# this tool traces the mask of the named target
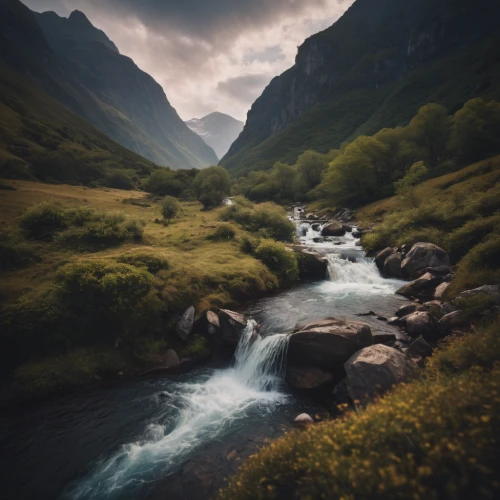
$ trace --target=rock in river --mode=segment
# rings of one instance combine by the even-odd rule
[[[219,313],[219,318],[220,330],[217,341],[227,343],[236,346],[244,329],[247,325],[247,319],[244,315],[230,310],[221,309]]]
[[[317,367],[305,366],[291,366],[287,368],[286,380],[292,387],[300,389],[312,389],[317,388],[333,380],[332,374],[324,371]]]
[[[322,230],[321,234],[324,236],[344,236],[346,232],[346,230],[339,223],[333,222],[324,227]]]
[[[381,344],[377,344],[363,349],[356,353],[346,362],[344,366],[347,376],[346,380],[348,392],[352,400],[364,403],[370,399],[386,391],[395,385],[409,380],[418,373],[418,368],[416,364],[396,349]]]
[[[433,298],[434,292],[437,285],[441,283],[442,279],[431,274],[431,273],[427,273],[413,281],[409,282],[405,284],[396,291],[396,294],[402,295],[406,297]]]
[[[358,350],[372,344],[372,336],[370,327],[366,323],[354,321],[346,321],[333,318],[329,318],[306,325],[290,337],[287,356],[289,366],[311,366],[319,368],[325,371],[336,373],[349,358]]]

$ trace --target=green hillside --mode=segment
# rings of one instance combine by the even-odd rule
[[[299,49],[295,66],[272,81],[252,107],[244,131],[221,162],[235,178],[254,170],[269,170],[277,160],[293,164],[299,155],[307,149],[325,153],[362,134],[372,134],[383,128],[407,124],[419,107],[430,102],[442,103],[452,113],[473,97],[496,98],[500,97],[500,39],[491,20],[500,5],[490,0],[481,0],[477,6],[465,0],[429,2],[382,0],[371,1],[358,0],[337,23],[323,32],[309,38]]]

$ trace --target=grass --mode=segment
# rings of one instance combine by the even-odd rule
[[[410,206],[396,196],[391,198],[370,204],[357,212],[357,219],[363,227],[374,225],[373,231],[363,236],[362,243],[369,250],[374,251],[389,246],[411,245],[419,241],[427,241],[437,244],[449,252],[453,263],[457,266],[456,275],[449,290],[451,296],[457,295],[462,290],[486,284],[494,284],[500,280],[500,248],[499,244],[500,226],[500,155],[469,166],[456,172],[431,179],[416,187],[417,206]]]
[[[365,408],[347,412],[341,418],[313,426],[305,431],[293,431],[267,445],[247,461],[220,494],[220,499],[226,500],[299,498],[352,499],[364,498],[439,499],[496,498],[500,491],[500,485],[496,473],[500,464],[500,362],[500,324],[497,320],[476,332],[448,341],[430,359],[422,379],[398,387],[391,393]]]
[[[12,189],[4,190],[0,199],[1,231],[10,235],[8,250],[0,248],[0,262],[6,263],[0,279],[1,320],[4,327],[3,375],[15,373],[16,387],[29,395],[37,393],[37,378],[46,387],[40,395],[62,387],[86,384],[105,371],[105,362],[93,361],[102,350],[106,351],[117,345],[116,354],[122,364],[127,364],[129,372],[143,368],[145,364],[157,365],[166,346],[185,350],[185,356],[202,356],[206,347],[193,337],[191,346],[180,343],[173,334],[176,319],[189,305],[195,305],[198,315],[208,308],[235,307],[241,302],[270,292],[280,286],[278,276],[258,259],[240,249],[240,238],[252,238],[252,233],[238,224],[220,223],[223,207],[204,212],[199,202],[181,202],[179,214],[166,227],[161,221],[161,199],[143,192],[78,186],[45,184],[24,180],[4,180],[4,184]],[[117,214],[140,225],[142,239],[125,238],[111,245],[74,245],[71,238],[61,236],[74,231],[75,213],[91,219],[97,214],[112,217]],[[20,226],[40,203],[63,216],[38,239],[31,239],[30,224],[21,232]],[[16,244],[20,244],[18,254],[9,254]],[[27,390],[31,375],[34,387]],[[83,361],[71,363],[73,356]],[[77,230],[86,227],[85,221]],[[101,310],[110,301],[111,306]]]

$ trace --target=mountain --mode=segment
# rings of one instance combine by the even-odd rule
[[[244,123],[226,114],[214,112],[204,117],[199,119],[194,118],[185,122],[187,126],[201,137],[210,146],[211,146],[219,158],[223,157],[229,149],[231,145],[237,138],[243,129]]]
[[[407,123],[421,105],[431,102],[440,102],[453,112],[471,97],[495,98],[500,96],[500,37],[496,21],[500,13],[500,1],[491,0],[357,0],[333,26],[309,38],[299,47],[294,66],[273,80],[251,107],[244,129],[220,163],[235,176],[245,174],[252,170],[267,170],[278,160],[293,163],[299,154],[308,148],[326,152],[359,135],[373,133],[383,128]]]
[[[104,132],[117,142],[156,163],[174,168],[202,168],[217,162],[216,155],[210,147],[186,126],[169,102],[161,86],[150,76],[138,68],[132,59],[120,54],[113,42],[100,30],[96,29],[82,12],[75,11],[67,19],[52,12],[37,14],[31,11],[17,0],[0,0],[0,56],[8,68],[21,72],[53,98]]]

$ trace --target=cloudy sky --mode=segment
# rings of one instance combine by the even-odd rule
[[[121,53],[130,56],[140,68],[152,75],[163,87],[170,101],[183,119],[198,118],[214,111],[224,112],[244,121],[249,108],[272,78],[293,65],[297,47],[309,36],[329,26],[352,4],[354,0],[22,0],[35,11],[53,10],[66,17],[74,9],[82,10],[95,26],[103,30],[118,47]]]

